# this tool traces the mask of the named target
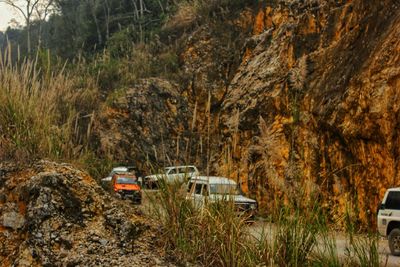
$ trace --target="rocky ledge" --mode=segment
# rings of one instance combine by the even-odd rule
[[[151,225],[140,216],[140,211],[130,203],[113,198],[98,185],[93,178],[69,165],[44,161],[40,161],[28,167],[19,167],[14,164],[0,163],[0,266],[142,266],[172,266],[165,261],[154,243],[155,235]]]

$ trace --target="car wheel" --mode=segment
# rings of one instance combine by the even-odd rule
[[[390,232],[388,239],[389,243],[389,247],[392,255],[396,256],[400,256],[400,229],[396,228]]]

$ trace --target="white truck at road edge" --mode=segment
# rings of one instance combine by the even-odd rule
[[[389,247],[392,255],[396,256],[400,256],[400,188],[389,188],[386,192],[382,202],[379,206],[377,218],[377,223],[379,234],[388,238]]]

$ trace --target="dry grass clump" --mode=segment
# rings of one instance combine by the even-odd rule
[[[168,184],[161,182],[158,197],[150,197],[154,217],[162,226],[161,232],[162,241],[168,252],[172,256],[179,262],[195,262],[200,263],[204,266],[254,266],[252,259],[247,258],[249,247],[246,238],[248,235],[245,218],[237,215],[232,202],[221,202],[205,204],[203,209],[194,206],[191,200],[185,199],[186,191],[186,187],[182,183]]]
[[[308,70],[307,56],[302,56],[298,61],[295,67],[290,70],[288,78],[289,78],[289,84],[291,88],[291,89],[298,93],[300,93],[304,90],[304,86],[306,81]]]
[[[183,1],[178,4],[176,13],[170,18],[168,20],[164,26],[166,30],[182,28],[188,28],[194,24],[197,18],[197,1],[193,2],[185,1]]]
[[[44,75],[36,60],[25,59],[24,61],[13,63],[8,49],[0,57],[0,158],[7,159],[29,160],[35,158],[70,158],[74,157],[82,152],[85,144],[90,136],[90,126],[92,122],[92,114],[87,111],[91,109],[90,104],[95,103],[97,89],[81,89],[77,90],[75,80],[66,75],[63,68],[56,72],[48,72]],[[51,66],[47,66],[48,71]]]
[[[168,31],[187,29],[191,27],[197,23],[200,24],[209,22],[217,18],[224,18],[230,14],[234,14],[236,10],[236,12],[242,11],[244,7],[253,5],[255,1],[247,0],[182,0],[177,3],[177,8],[175,13],[169,18],[163,28]]]

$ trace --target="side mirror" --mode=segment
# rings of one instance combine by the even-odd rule
[[[381,203],[378,208],[378,210],[384,210],[385,208],[385,204],[383,203]]]

